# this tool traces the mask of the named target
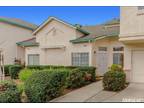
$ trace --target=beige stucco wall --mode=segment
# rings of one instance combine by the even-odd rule
[[[16,42],[22,41],[24,40],[32,37],[32,33],[31,35],[32,31],[27,29],[26,29],[12,25],[1,22],[0,23],[0,48],[2,48],[4,52],[4,56],[5,58],[4,60],[5,64],[13,64],[14,62],[14,58],[17,56],[19,57],[16,57],[23,60],[24,60],[24,56],[22,57],[23,56],[18,56],[19,55],[21,54],[16,55],[18,54],[16,54],[17,52],[17,47]]]
[[[127,76],[127,80],[130,81],[131,81],[132,75],[132,59],[133,57],[132,52],[135,50],[144,50],[144,44],[143,46],[144,38],[144,20],[143,22],[144,16],[144,10],[138,10],[138,7],[136,6],[131,6],[133,7],[126,6],[128,7],[121,7],[120,20],[120,41],[122,41],[123,42],[125,46],[124,51],[124,69],[126,72]]]
[[[126,71],[127,75],[127,80],[130,81],[131,81],[132,75],[132,63],[133,55],[133,51],[144,51],[144,44],[142,43],[135,43],[137,44],[131,43],[133,44],[125,44],[124,59],[124,70]]]
[[[91,65],[91,45],[90,43],[74,44],[73,44],[69,41],[75,39],[78,37],[82,36],[83,34],[75,29],[69,26],[55,20],[53,20],[50,22],[34,36],[36,36],[36,41],[39,42],[40,46],[37,49],[33,47],[26,51],[27,53],[25,54],[29,54],[35,52],[40,54],[40,64],[53,65],[71,65],[71,53],[76,52],[89,52],[89,64]],[[61,48],[57,49],[53,48],[49,49],[46,47],[55,47],[58,46],[63,46],[66,48]],[[46,48],[43,48],[44,47]],[[27,57],[26,58],[27,60]]]
[[[144,20],[143,22],[144,16],[144,10],[138,10],[138,7],[136,6],[123,6],[125,7],[121,7],[120,12],[120,40],[121,38],[123,39],[127,39],[127,40],[129,39],[136,40],[136,38],[138,39],[142,38],[143,40],[144,34]],[[131,38],[132,37],[134,38]]]
[[[113,47],[124,46],[124,44],[123,43],[118,41],[118,38],[107,38],[99,40],[94,43],[93,43],[92,47],[93,45],[92,50],[92,65],[98,67],[96,68],[100,68],[98,66],[97,58],[96,60],[96,55],[99,51],[98,50],[99,47],[107,47],[108,59],[108,67],[110,67],[113,63]],[[100,75],[102,74],[100,73],[96,73]],[[95,50],[96,53],[94,53]]]

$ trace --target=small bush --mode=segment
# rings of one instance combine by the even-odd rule
[[[19,79],[24,82],[37,70],[34,69],[24,69],[20,71],[19,75]]]
[[[126,75],[123,71],[122,69],[115,65],[112,65],[111,70],[105,73],[104,75],[103,82],[103,86],[105,90],[114,91],[119,91],[125,88],[126,80]]]
[[[13,65],[11,66],[10,66],[9,70],[11,78],[13,79],[17,79],[18,77],[18,75],[20,71],[23,67],[20,65]]]
[[[49,72],[45,71],[40,71],[42,72],[36,72],[26,80],[25,85],[25,92],[30,102],[46,102],[60,95],[61,95],[62,91],[63,88],[65,84],[66,74],[63,72],[53,71]]]
[[[17,89],[16,84],[12,83],[14,82],[5,81],[3,82],[1,82],[0,85],[0,103],[17,103],[21,102],[21,98],[20,97],[21,95],[19,90]]]
[[[70,71],[67,79],[67,83],[66,86],[67,84],[67,88],[77,88],[82,86],[86,84],[85,83],[84,73],[82,72],[78,69],[73,69],[75,70]]]
[[[13,65],[5,65],[4,67],[5,75],[7,76],[11,75],[9,73],[9,67]]]
[[[116,72],[115,71],[119,72],[123,72],[122,66],[120,65],[114,64],[110,67],[110,71]]]

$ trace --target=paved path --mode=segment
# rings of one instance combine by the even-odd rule
[[[131,83],[128,87],[119,93],[115,95],[104,101],[105,102],[144,102],[144,84],[142,83]]]
[[[104,91],[102,85],[102,81],[98,81],[100,82],[96,82],[89,85],[81,88],[72,92],[69,93],[65,95],[55,99],[50,102],[144,102],[144,84],[135,83],[131,83],[127,88],[120,92],[116,92]]]
[[[49,102],[85,102],[90,98],[94,96],[98,93],[102,91],[103,87],[102,86],[102,81],[97,81],[99,82],[96,82],[81,88],[71,92],[65,95],[55,99]]]
[[[86,101],[88,102],[144,102],[144,84],[140,83],[142,84],[138,83],[131,83],[129,86],[122,91],[120,92],[116,92],[102,91],[91,98]]]

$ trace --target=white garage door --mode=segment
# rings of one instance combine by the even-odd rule
[[[135,51],[133,52],[132,61],[132,82],[135,82],[144,83],[144,51]]]

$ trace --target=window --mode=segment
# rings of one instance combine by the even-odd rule
[[[113,56],[113,64],[117,64],[123,66],[123,53],[114,53]]]
[[[39,54],[28,54],[28,65],[39,65]]]
[[[123,55],[124,47],[120,46],[117,47],[114,47],[113,50],[113,64],[117,64],[123,66],[123,63],[124,59],[123,61],[124,57],[124,53]]]
[[[138,10],[143,10],[144,8],[144,6],[138,6]]]
[[[72,65],[75,66],[88,66],[89,64],[89,53],[72,53]]]
[[[101,51],[107,51],[107,47],[99,47],[98,50]]]
[[[115,47],[114,46],[113,51],[124,51],[124,47]]]

